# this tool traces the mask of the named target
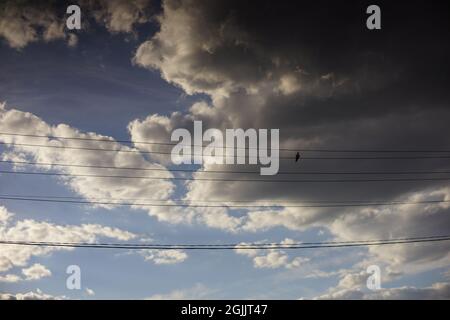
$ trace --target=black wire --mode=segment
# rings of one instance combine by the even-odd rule
[[[8,133],[0,132],[0,135],[12,136],[31,137],[54,139],[78,140],[83,141],[94,141],[112,143],[144,144],[149,145],[161,145],[172,146],[180,144],[176,142],[143,142],[128,140],[111,140],[96,138],[69,137],[46,135],[22,134],[14,133]],[[449,153],[450,150],[365,150],[343,149],[303,149],[299,148],[295,149],[283,148],[279,148],[280,151],[307,152],[346,152],[389,153],[416,153],[420,152],[425,153]],[[234,147],[240,149],[258,149],[256,148],[246,147],[244,148]],[[207,146],[207,143],[202,145],[183,145],[186,146]],[[228,148],[226,145],[224,148]]]
[[[5,197],[22,198],[32,198],[55,199],[76,199],[103,200],[126,201],[140,201],[144,200],[151,201],[163,201],[165,202],[169,200],[177,202],[186,202],[193,203],[191,202],[210,203],[253,203],[257,202],[272,203],[328,203],[336,204],[343,203],[364,203],[362,204],[385,202],[391,203],[395,203],[397,201],[373,200],[316,200],[318,201],[310,200],[270,199],[260,200],[222,200],[215,199],[211,200],[189,199],[174,198],[168,199],[135,198],[121,198],[101,197],[103,198],[95,197],[85,197],[63,196],[30,195],[6,194],[2,194],[1,196]]]
[[[1,240],[0,244],[5,245],[41,246],[52,247],[90,248],[103,249],[153,250],[241,250],[251,250],[258,249],[262,250],[285,249],[307,249],[330,248],[356,247],[367,246],[373,246],[399,244],[422,243],[429,242],[446,241],[450,240],[450,236],[433,236],[433,237],[402,239],[394,239],[366,241],[367,240],[343,243],[327,242],[312,244],[284,244],[280,243],[274,244],[256,244],[248,245],[234,244],[233,246],[223,245],[178,245],[146,244],[124,244],[80,243],[63,243],[41,242],[15,241]]]
[[[169,204],[137,203],[112,202],[108,201],[95,201],[87,200],[83,201],[77,200],[57,200],[53,197],[41,198],[11,197],[0,195],[1,200],[29,201],[34,202],[66,203],[73,204],[88,204],[128,206],[157,207],[178,207],[201,208],[273,208],[277,207],[290,208],[318,208],[341,207],[354,207],[377,206],[411,205],[413,205],[443,203],[449,203],[450,200],[434,200],[411,202],[391,202],[381,203],[377,202],[369,203],[336,204],[320,205],[285,205],[281,204],[267,205],[230,205],[224,204],[220,205],[188,204],[178,204],[174,203]]]
[[[204,173],[213,173],[236,174],[260,174],[260,171],[237,171],[215,170],[178,169],[154,168],[130,167],[104,166],[92,165],[70,164],[40,162],[0,160],[0,163],[17,164],[21,165],[48,166],[74,167],[81,168],[109,169],[126,170],[158,171],[171,172],[181,172]],[[320,171],[304,172],[288,171],[286,172],[278,172],[277,174],[309,175],[315,174],[318,175],[372,175],[377,174],[382,175],[425,174],[450,174],[450,171],[401,171],[397,172],[391,171],[366,172],[362,171],[358,172],[326,172]]]
[[[186,181],[184,180],[201,181],[216,181],[239,182],[261,182],[278,183],[282,182],[287,183],[332,183],[361,182],[399,182],[422,181],[445,181],[450,180],[450,177],[430,178],[406,178],[384,179],[330,179],[312,180],[308,179],[298,180],[290,179],[292,180],[268,179],[228,179],[206,178],[182,177],[160,177],[138,176],[105,175],[83,174],[53,173],[55,172],[35,172],[13,171],[8,171],[0,170],[0,174],[13,174],[32,175],[55,176],[80,177],[110,178],[129,179],[163,180],[179,180]]]
[[[333,244],[366,243],[379,242],[402,241],[429,239],[449,238],[450,235],[435,235],[433,236],[410,237],[387,239],[374,239],[360,240],[338,241],[307,242],[295,242],[287,244],[286,243],[266,242],[259,242],[247,243],[243,242],[237,243],[213,244],[160,244],[156,243],[146,244],[110,243],[75,242],[51,242],[51,244],[60,245],[94,245],[101,246],[105,245],[112,246],[127,246],[144,247],[148,246],[163,247],[174,246],[178,247],[187,246],[196,247],[194,246],[205,247],[213,246],[238,247],[236,246],[242,247],[249,246],[253,247],[262,246],[273,246],[277,245],[282,246],[293,246],[310,245]],[[24,241],[15,240],[11,241],[4,240],[5,245],[14,242],[23,242],[33,244],[50,243],[48,242]]]
[[[133,150],[115,149],[110,149],[92,148],[84,147],[62,146],[56,146],[33,144],[14,143],[0,142],[1,145],[15,146],[36,147],[52,148],[63,149],[70,149],[92,151],[119,152],[132,153],[151,154],[168,155],[172,155],[172,152],[150,151],[144,151],[132,149]],[[394,160],[417,159],[450,159],[450,155],[446,155],[444,156],[393,156],[385,157],[387,156],[377,157],[304,157],[304,156],[299,159],[303,160],[371,160]],[[296,159],[294,154],[289,157],[285,157],[279,156],[278,159],[283,160],[292,160]],[[223,155],[222,158],[245,158],[245,159],[250,157],[234,155],[233,157],[225,155]],[[201,154],[185,154],[188,156],[204,156]]]

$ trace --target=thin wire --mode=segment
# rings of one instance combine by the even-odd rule
[[[76,199],[103,200],[126,201],[144,201],[142,200],[161,202],[166,202],[169,200],[176,202],[186,202],[193,203],[197,202],[204,203],[254,203],[256,202],[273,203],[334,203],[338,204],[340,203],[371,203],[388,202],[390,201],[378,200],[338,200],[334,201],[330,200],[320,200],[316,201],[312,200],[269,199],[264,201],[258,200],[220,200],[216,199],[212,200],[186,199],[175,198],[167,199],[131,198],[115,198],[105,197],[101,198],[97,197],[89,197],[59,196],[31,195],[4,194],[0,196],[6,197],[21,198],[32,198],[55,199]]]
[[[436,235],[432,236],[410,237],[399,238],[385,239],[350,240],[346,241],[333,241],[311,242],[297,242],[287,243],[265,242],[256,242],[250,243],[242,242],[238,243],[206,244],[164,244],[152,243],[148,244],[110,243],[74,242],[50,242],[56,245],[60,244],[65,245],[70,245],[74,244],[78,245],[117,246],[127,246],[144,247],[148,246],[163,247],[173,246],[178,247],[188,246],[193,247],[208,247],[212,246],[223,247],[256,247],[261,246],[261,247],[278,245],[279,246],[292,246],[311,245],[334,244],[365,243],[382,242],[405,241],[409,241],[429,239],[433,239],[450,238],[450,235]],[[5,243],[18,242],[24,242],[32,244],[49,243],[47,242],[43,242],[14,240],[10,241],[4,240]]]
[[[41,166],[52,166],[71,167],[84,168],[107,169],[127,170],[146,171],[180,172],[205,173],[241,174],[260,174],[260,171],[237,171],[215,170],[206,170],[184,169],[149,168],[133,167],[102,166],[94,165],[68,164],[57,163],[39,162],[18,161],[5,160],[0,160],[0,163]],[[375,174],[386,175],[396,174],[400,175],[407,174],[450,174],[450,171],[402,171],[398,172],[390,171],[381,171],[375,172],[371,171],[367,172],[362,171],[360,172],[328,172],[316,171],[308,172],[284,171],[276,173],[279,174],[308,175],[316,174],[317,175],[371,175]]]
[[[150,151],[144,151],[132,149],[130,150],[118,149],[110,149],[92,148],[84,147],[62,146],[56,146],[33,144],[14,143],[0,142],[0,145],[16,146],[33,147],[54,148],[61,149],[69,149],[91,151],[117,152],[132,153],[151,154],[168,155],[172,155],[172,152]],[[373,160],[377,159],[382,160],[394,160],[417,159],[450,159],[450,154],[445,156],[395,156],[385,157],[387,156],[379,157],[302,157],[299,159],[306,160],[368,160],[372,159]],[[234,156],[223,155],[222,158],[248,158],[243,156],[233,155]],[[294,155],[290,157],[283,157],[281,156],[277,159],[284,160],[291,160],[296,159]],[[187,156],[204,156],[201,154],[197,154],[194,153],[190,154],[184,154]]]
[[[384,179],[323,179],[319,180],[315,179],[313,180],[309,179],[297,180],[292,179],[290,180],[282,179],[284,180],[276,179],[228,179],[206,178],[182,177],[160,177],[138,176],[103,175],[85,174],[71,174],[65,173],[43,172],[8,171],[0,170],[0,174],[11,174],[32,175],[55,176],[78,177],[110,178],[127,179],[159,180],[178,180],[187,181],[185,180],[194,181],[215,181],[238,182],[256,182],[279,183],[340,183],[355,182],[359,183],[364,182],[399,182],[422,181],[446,181],[450,180],[450,177],[434,178],[406,178]]]
[[[356,247],[401,244],[422,243],[429,242],[446,241],[450,240],[450,236],[440,236],[442,237],[424,238],[420,238],[408,240],[397,240],[393,239],[389,240],[377,240],[370,242],[364,242],[338,243],[329,244],[323,243],[311,245],[299,244],[291,245],[282,243],[266,245],[251,245],[253,246],[237,244],[233,246],[211,245],[155,245],[149,244],[145,245],[141,244],[109,244],[81,243],[74,243],[66,244],[62,243],[42,242],[12,241],[4,240],[0,241],[0,244],[5,245],[39,246],[54,247],[88,248],[105,249],[149,250],[239,250],[253,250],[257,249],[262,250],[285,249],[307,249],[330,248]]]
[[[38,135],[30,134],[8,133],[0,132],[0,135],[12,136],[31,137],[54,139],[78,140],[85,141],[94,141],[112,143],[124,143],[135,144],[158,145],[164,145],[169,146],[180,145],[176,142],[147,142],[127,140],[111,140],[96,138],[91,138],[73,137]],[[299,149],[280,148],[279,151],[285,151],[318,152],[352,152],[385,153],[416,153],[420,152],[435,153],[446,153],[450,152],[450,150],[363,150],[341,149]],[[234,148],[241,149],[259,149],[257,148],[247,147],[243,148],[236,147]],[[182,146],[207,146],[207,144],[197,145],[181,145]],[[224,146],[225,149],[230,147]]]
[[[318,208],[341,207],[354,207],[377,206],[413,205],[444,203],[450,203],[450,200],[433,200],[410,202],[390,202],[382,203],[378,202],[370,203],[335,204],[319,205],[285,205],[281,204],[267,205],[229,205],[225,204],[219,205],[191,204],[180,204],[172,203],[168,204],[140,203],[131,203],[104,201],[95,201],[87,200],[83,201],[79,200],[57,200],[51,197],[45,198],[39,198],[11,197],[0,195],[1,200],[29,201],[32,202],[42,202],[59,203],[80,204],[105,205],[131,206],[152,207],[177,207],[200,208],[273,208],[277,207],[290,208]]]

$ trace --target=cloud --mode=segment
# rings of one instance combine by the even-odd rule
[[[448,149],[450,138],[447,132],[450,110],[444,107],[449,101],[445,72],[441,70],[449,50],[441,45],[446,36],[438,27],[416,29],[415,36],[410,38],[411,31],[400,21],[392,21],[391,38],[369,39],[363,29],[355,28],[358,7],[336,4],[324,11],[320,4],[295,4],[291,2],[255,9],[252,5],[227,1],[218,3],[165,0],[158,21],[161,29],[138,47],[132,62],[141,67],[158,71],[165,80],[181,88],[188,94],[204,93],[206,98],[193,104],[188,110],[167,115],[153,115],[132,121],[128,127],[133,141],[169,141],[171,131],[177,128],[192,130],[192,120],[202,120],[204,128],[280,128],[280,144],[282,148],[301,149],[341,149],[356,150],[375,149],[396,150],[419,149]],[[231,215],[230,210],[221,212],[222,217],[230,223],[217,226],[229,232],[262,232],[278,227],[301,232],[316,227],[328,230],[336,240],[382,239],[447,234],[449,206],[438,204],[356,208],[283,208],[276,210],[243,210]],[[296,201],[304,205],[323,201],[364,200],[368,202],[440,200],[449,199],[449,190],[445,181],[341,183],[257,183],[204,181],[196,180],[186,183],[186,200],[251,201],[283,205],[287,201]],[[385,266],[390,274],[417,273],[449,265],[448,243],[381,246],[361,249],[366,255],[361,263],[376,262]],[[280,171],[324,172],[368,171],[379,172],[447,170],[445,159],[361,160],[336,160],[281,161]],[[286,265],[287,256],[279,252],[253,257],[255,266],[271,268]],[[235,171],[234,166],[202,165],[204,170]],[[365,178],[369,176],[320,175],[325,178]],[[416,48],[418,39],[427,43],[413,54],[407,47]],[[256,167],[242,165],[236,170],[251,171]],[[228,173],[213,175],[218,179],[231,178]],[[281,153],[294,159],[295,151]],[[307,156],[324,156],[324,154],[303,152]],[[351,153],[335,153],[336,156],[356,156]],[[448,22],[440,19],[438,25],[448,27]],[[274,19],[260,19],[264,13]],[[326,29],[319,21],[328,21]],[[365,156],[381,154],[358,153]],[[147,146],[135,146],[147,151]],[[412,15],[418,9],[410,8]],[[312,179],[319,176],[301,176]],[[388,179],[394,175],[379,176]]]
[[[16,128],[22,128],[20,133],[24,134],[76,138],[72,140],[53,138],[37,138],[1,135],[0,141],[7,143],[30,144],[36,144],[54,146],[59,148],[33,148],[16,145],[10,147],[8,151],[3,153],[2,159],[13,161],[33,161],[51,164],[65,164],[75,163],[93,167],[81,167],[37,166],[42,171],[48,170],[77,175],[124,175],[120,170],[101,168],[95,167],[135,167],[159,170],[153,176],[169,178],[174,175],[162,165],[152,159],[148,160],[140,153],[138,149],[115,142],[113,138],[94,133],[84,133],[66,124],[50,125],[35,115],[15,109],[7,109],[4,103],[0,109],[0,131],[5,132],[16,132]],[[57,180],[87,200],[100,199],[105,202],[112,202],[116,199],[137,199],[126,201],[130,203],[137,203],[132,208],[146,211],[150,215],[161,221],[172,223],[201,223],[212,227],[233,229],[240,223],[240,219],[230,216],[225,208],[211,208],[199,209],[176,207],[156,207],[140,206],[139,203],[143,203],[142,199],[155,200],[165,200],[167,204],[176,204],[171,199],[175,190],[175,185],[172,181],[164,180],[150,180],[143,178],[130,179],[114,178],[78,177],[61,177]],[[89,150],[69,149],[72,147],[79,148],[116,150],[119,152],[94,152]],[[113,204],[100,204],[95,206],[106,208],[114,208]],[[95,141],[97,140],[106,140],[109,142]],[[92,139],[86,141],[76,139]],[[22,168],[19,164],[15,168]]]
[[[50,42],[56,40],[66,39],[66,35],[64,31],[65,20],[61,17],[57,16],[54,9],[43,4],[33,4],[24,2],[10,1],[5,1],[0,8],[0,37],[4,37],[9,46],[16,49],[21,49],[30,43],[40,41]]]
[[[6,0],[0,7],[0,37],[4,38],[10,47],[17,49],[22,49],[31,43],[41,41],[48,42],[56,40],[66,40],[69,47],[76,46],[78,39],[77,35],[71,32],[66,32],[65,27],[66,18],[67,18],[65,7],[61,7],[49,2],[36,3],[35,1],[20,1]],[[78,4],[80,6],[82,17],[82,30],[85,31],[89,29],[87,21],[91,15],[99,25],[104,25],[109,32],[114,33],[134,33],[137,25],[149,22],[152,15],[151,0],[80,0]]]
[[[274,269],[283,267],[287,269],[294,269],[298,268],[309,261],[309,258],[299,257],[290,258],[288,254],[284,250],[270,249],[266,250],[260,249],[246,249],[238,248],[234,250],[237,254],[246,256],[252,258],[254,267],[257,268],[265,268]],[[287,238],[280,243],[284,244],[291,244],[295,241]],[[239,243],[240,246],[246,245],[246,243]]]
[[[90,289],[91,288],[86,288],[85,291],[88,296],[94,296],[95,294],[94,290]]]
[[[418,206],[416,205],[405,205],[388,208],[367,208],[363,210],[348,212],[334,220],[329,229],[343,240],[355,239],[363,233],[367,239],[376,237],[385,239],[424,235],[440,235],[449,233],[447,227],[450,223],[448,219],[449,207],[448,203]],[[424,271],[449,265],[450,261],[450,255],[448,251],[448,245],[445,241],[440,243],[378,246],[369,248],[370,257],[364,262],[369,263],[385,263],[388,267],[388,272],[393,274],[406,273],[419,273]],[[433,189],[412,194],[407,199],[411,201],[428,201],[432,199],[437,199],[445,201],[450,198],[450,189],[445,187],[440,189]]]
[[[433,141],[433,148],[445,148],[450,142],[445,132],[450,112],[442,107],[448,97],[443,81],[438,77],[433,88],[424,87],[423,78],[432,74],[431,70],[418,69],[412,59],[399,59],[393,51],[386,52],[384,44],[370,41],[352,25],[354,9],[337,6],[325,13],[316,5],[275,4],[261,10],[283,16],[282,21],[261,19],[253,6],[231,2],[223,2],[219,5],[186,1],[163,1],[163,13],[159,16],[160,31],[138,48],[133,61],[139,65],[160,72],[167,81],[181,87],[187,94],[206,93],[209,99],[195,103],[186,113],[176,112],[169,115],[153,115],[132,121],[128,128],[134,141],[169,141],[171,131],[177,128],[192,128],[192,120],[202,120],[205,128],[280,128],[280,142],[283,148],[346,149],[413,149],[419,146],[429,146],[429,141]],[[249,199],[262,200],[268,198],[284,200],[302,195],[305,200],[313,200],[329,195],[339,198],[351,194],[356,197],[389,199],[412,190],[416,187],[443,184],[438,182],[418,182],[417,185],[393,183],[380,189],[380,184],[347,184],[337,190],[337,184],[261,184],[256,188],[246,183],[231,183],[226,186],[220,182],[193,181],[187,184],[189,192],[186,198],[219,199]],[[346,170],[399,170],[398,162],[374,160],[360,161],[305,161],[300,164],[305,171]],[[319,12],[332,24],[339,23],[339,29],[321,27],[309,18]],[[404,160],[400,169],[426,169],[430,161]],[[297,171],[299,166],[293,162],[283,160],[279,171]],[[345,29],[359,41],[357,47],[348,44]],[[218,166],[206,165],[204,169],[233,170],[233,166]],[[336,20],[336,11],[349,18],[348,25]],[[432,164],[434,169],[445,169],[445,161],[435,160]],[[411,33],[399,25],[395,25],[398,33]],[[305,31],[322,30],[316,38]],[[253,166],[242,166],[243,170],[253,170]],[[284,156],[294,157],[294,153],[284,152]],[[292,27],[296,30],[295,42],[292,36]],[[216,178],[226,178],[226,174],[217,174]],[[145,151],[149,148],[141,145],[137,147]],[[422,33],[418,37],[428,37]],[[405,124],[400,129],[398,123]]]
[[[200,92],[226,94],[231,90],[236,89],[240,86],[251,85],[256,81],[265,77],[266,66],[268,57],[252,47],[247,34],[236,27],[237,22],[229,12],[220,12],[219,6],[203,3],[194,4],[187,1],[163,1],[163,12],[158,19],[162,29],[151,39],[141,44],[137,50],[134,59],[135,63],[143,67],[160,70],[164,79],[181,87],[189,94]],[[257,69],[258,64],[263,70]]]
[[[34,263],[31,267],[22,269],[22,273],[24,276],[24,278],[18,275],[12,274],[0,275],[0,282],[15,283],[15,282],[24,281],[38,280],[42,278],[51,276],[51,271],[47,269],[44,265],[38,263]]]
[[[141,255],[144,257],[145,261],[153,262],[154,264],[161,265],[175,264],[180,263],[186,260],[188,256],[184,251],[180,250],[146,250],[141,252]]]
[[[296,75],[294,74],[285,74],[287,75],[283,75],[280,79],[279,89],[283,94],[287,95],[292,94],[296,92],[301,89],[301,85]]]
[[[99,0],[101,1],[93,0],[81,1],[81,6],[87,8],[85,11],[93,15],[96,20],[99,24],[104,24],[108,31],[114,33],[122,32],[125,33],[130,33],[135,31],[136,25],[146,23],[150,20],[151,14],[150,0]]]
[[[450,299],[450,283],[446,282],[440,282],[430,285],[432,286],[420,288],[409,286],[394,288],[384,288],[374,291],[365,291],[360,288],[352,288],[337,290],[331,290],[331,292],[317,297],[319,299],[358,300],[362,299],[367,300],[446,300]]]
[[[367,280],[370,274],[364,271],[357,272],[349,270],[343,270],[340,274],[340,279],[337,285],[328,289],[327,292],[314,299],[343,299],[358,300],[362,299],[369,300],[386,300],[390,299],[397,300],[427,300],[450,299],[450,283],[446,282],[439,282],[427,287],[419,288],[413,286],[393,287],[386,287],[391,279],[389,275],[381,274],[381,288],[376,290],[371,290],[367,289]]]
[[[259,256],[254,257],[253,261],[256,268],[277,268],[286,264],[287,260],[287,256],[278,252],[269,252],[267,255]]]
[[[68,174],[97,175],[127,175],[121,170],[94,168],[99,166],[108,167],[137,167],[151,169],[158,169],[158,176],[171,178],[172,174],[161,165],[147,161],[137,150],[116,142],[112,138],[94,133],[84,133],[65,124],[59,124],[55,126],[51,126],[33,114],[13,109],[8,110],[3,106],[0,110],[0,128],[2,132],[17,132],[17,128],[21,128],[20,133],[25,134],[51,136],[58,136],[74,138],[74,140],[46,138],[18,137],[1,135],[0,141],[8,143],[35,144],[60,147],[58,148],[40,148],[13,146],[3,153],[4,159],[14,160],[18,158],[51,164],[81,164],[89,167],[67,167],[37,166],[42,171],[50,170]],[[172,182],[165,180],[150,180],[143,178],[139,179],[105,178],[85,177],[66,177],[58,180],[58,181],[86,199],[100,199],[106,202],[116,199],[136,199],[130,203],[142,203],[141,199],[164,200],[168,199],[174,190],[175,186]],[[72,147],[79,148],[104,149],[113,151],[98,151],[70,149]],[[152,212],[148,207],[135,205],[133,208]],[[105,208],[113,208],[115,205],[100,205]],[[87,141],[76,139],[94,139]],[[106,140],[106,142],[97,140]]]
[[[11,222],[7,222],[0,227],[0,240],[17,241],[58,242],[87,242],[92,243],[103,237],[125,241],[132,239],[137,236],[133,233],[116,228],[107,227],[96,224],[68,225],[60,225],[28,219]],[[4,245],[0,254],[0,272],[7,271],[15,266],[24,267],[32,257],[44,256],[56,251],[67,250],[73,250],[73,248],[20,246]],[[28,281],[51,275],[50,271],[40,264],[36,264],[22,271]],[[6,210],[3,206],[1,210]],[[10,217],[13,213],[8,213]]]
[[[190,1],[165,0],[162,5],[163,11],[157,18],[161,28],[152,38],[142,43],[138,48],[133,60],[138,65],[146,68],[159,70],[164,79],[180,87],[189,94],[206,93],[216,98],[223,96],[227,97],[239,91],[249,94],[262,94],[263,98],[270,94],[291,96],[296,93],[326,97],[337,92],[352,90],[363,85],[368,85],[361,73],[368,71],[361,68],[361,63],[377,75],[384,74],[384,70],[373,68],[369,63],[376,54],[369,56],[364,51],[374,50],[374,45],[350,21],[355,21],[355,8],[333,4],[331,9],[324,12],[320,5],[300,4],[285,2],[275,4],[255,10],[253,4],[230,1],[222,1],[218,4]],[[318,13],[333,25],[339,22],[339,28],[331,28],[324,30],[323,26],[309,17]],[[351,43],[345,33],[351,33],[357,40],[359,53]],[[347,24],[337,19],[336,11],[349,19]],[[261,19],[260,12],[262,11],[273,19]],[[370,86],[377,86],[379,82],[372,79]]]
[[[215,292],[202,284],[198,283],[194,287],[186,289],[180,289],[174,290],[169,293],[165,294],[155,294],[145,299],[148,300],[191,300],[195,299],[199,300],[203,299],[207,299]]]
[[[37,263],[30,266],[32,267],[22,269],[22,272],[26,279],[27,280],[37,280],[42,278],[51,276],[51,271],[47,269],[44,265]]]
[[[68,40],[67,45],[70,47],[76,47],[78,43],[78,36],[76,34],[72,33],[71,32],[68,36]]]
[[[37,290],[35,292],[31,291],[26,293],[0,293],[0,300],[61,300],[68,299],[64,296],[54,296],[43,292],[39,289],[35,289]]]
[[[12,216],[12,214],[8,212],[8,210],[4,207],[0,207],[0,227],[7,223],[7,222]]]
[[[21,281],[23,279],[19,276],[14,274],[8,274],[4,275],[0,275],[0,282],[13,283]]]

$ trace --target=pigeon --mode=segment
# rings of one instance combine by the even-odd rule
[[[299,162],[298,161],[300,157],[300,153],[298,152],[297,152],[295,160],[295,162]]]

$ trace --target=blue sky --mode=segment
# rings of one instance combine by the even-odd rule
[[[280,128],[281,145],[290,148],[328,148],[332,147],[378,149],[435,147],[442,150],[449,145],[448,124],[448,96],[445,92],[445,69],[429,81],[437,84],[430,94],[413,90],[423,75],[429,75],[427,61],[418,60],[414,54],[402,61],[402,48],[382,49],[405,32],[400,22],[395,30],[366,41],[365,31],[350,29],[357,44],[331,40],[337,35],[323,26],[323,39],[317,40],[317,33],[292,32],[313,21],[299,19],[292,11],[275,5],[273,21],[267,26],[261,22],[255,8],[233,2],[217,6],[201,3],[196,10],[188,1],[181,1],[179,7],[171,0],[160,3],[148,1],[98,1],[99,7],[91,8],[86,1],[78,1],[88,22],[76,33],[77,43],[70,46],[67,41],[70,31],[62,27],[49,41],[44,35],[51,22],[64,23],[64,5],[49,4],[43,11],[47,18],[37,27],[26,17],[16,14],[14,1],[2,9],[0,35],[0,141],[51,144],[49,140],[26,138],[12,140],[2,132],[82,137],[88,132],[94,137],[111,137],[116,140],[167,142],[172,129],[190,126],[193,119],[202,120],[207,127]],[[38,297],[85,299],[203,298],[215,299],[382,298],[449,298],[449,248],[445,242],[434,244],[400,245],[383,248],[357,248],[240,252],[234,251],[179,251],[173,257],[164,253],[106,249],[51,250],[43,252],[0,247],[0,294],[1,298]],[[39,242],[39,237],[93,242],[214,243],[303,241],[307,242],[396,238],[450,233],[449,205],[439,204],[426,207],[317,209],[237,210],[227,209],[199,210],[110,207],[87,204],[43,203],[0,199],[0,238],[28,236]],[[168,201],[179,198],[206,200],[309,201],[339,199],[380,201],[450,199],[448,182],[420,182],[416,184],[359,184],[295,186],[228,182],[172,181],[166,183],[117,179],[108,184],[95,179],[32,176],[0,173],[0,195],[31,195],[113,199],[121,195]],[[162,159],[145,154],[147,146],[114,143],[120,150],[131,146],[144,153],[121,157],[120,153],[65,150],[60,153],[43,148],[0,147],[2,160],[46,161],[54,163],[123,164],[176,167]],[[301,163],[303,170],[394,170],[405,169],[442,170],[448,168],[447,160],[417,161],[410,160],[405,162]],[[371,292],[366,288],[366,267],[373,264],[380,265],[382,272],[382,290]],[[82,290],[68,290],[66,268],[70,265],[81,266]],[[1,170],[25,170],[11,164],[1,163]],[[296,163],[286,162],[279,170],[297,170]],[[82,169],[55,169],[51,172],[84,173]],[[10,33],[9,26],[24,26],[24,33]],[[223,166],[224,170],[244,170],[253,166]],[[405,125],[418,118],[424,120],[416,126]],[[46,167],[24,167],[28,170],[43,171]],[[355,28],[351,18],[343,28]],[[73,142],[53,139],[66,146]],[[395,123],[406,123],[401,131]]]
[[[132,65],[131,56],[142,39],[124,35],[113,35],[97,25],[89,34],[82,34],[76,48],[71,48],[61,42],[31,44],[19,51],[10,48],[4,41],[1,45],[2,73],[5,77],[2,82],[0,95],[9,107],[32,113],[53,125],[65,123],[84,131],[90,131],[120,139],[130,139],[126,127],[131,120],[155,113],[167,115],[175,111],[185,110],[199,98],[187,96],[184,92],[163,80],[158,72],[151,72]],[[212,297],[244,298],[258,295],[263,291],[271,291],[277,287],[273,274],[266,271],[256,275],[250,261],[245,261],[231,252],[191,252],[187,261],[181,264],[165,266],[156,266],[144,261],[138,254],[117,251],[75,250],[29,260],[30,264],[43,262],[52,272],[52,279],[43,279],[32,283],[2,284],[2,289],[9,292],[23,292],[31,290],[35,287],[58,296],[64,295],[73,298],[89,298],[84,291],[72,292],[65,287],[67,275],[64,271],[68,265],[75,264],[81,266],[83,287],[93,288],[96,298],[144,298],[178,289],[191,289],[200,283],[216,293]],[[259,240],[259,235],[237,236],[199,226],[175,226],[159,223],[142,212],[123,207],[112,210],[94,209],[89,206],[60,204],[34,204],[2,200],[4,204],[17,220],[32,219],[47,221],[57,224],[71,224],[94,223],[122,228],[167,243],[221,243]],[[47,177],[23,177],[3,174],[0,189],[3,194],[49,194],[57,196],[77,196],[55,179]],[[264,236],[278,240],[280,232],[269,232]],[[261,284],[249,289],[250,282],[256,284],[261,279],[265,279]],[[280,298],[287,298],[293,293],[281,292]],[[148,23],[149,33],[155,32],[155,27]],[[228,270],[226,274],[216,275],[219,269]],[[10,271],[20,273],[20,267]]]
[[[46,119],[51,124],[70,123],[84,131],[94,131],[120,138],[127,136],[126,127],[129,121],[138,117],[143,117],[150,113],[166,113],[185,108],[190,101],[183,97],[182,91],[168,84],[155,72],[149,72],[140,68],[133,67],[131,57],[140,40],[120,35],[112,35],[102,28],[96,28],[93,35],[83,35],[83,41],[74,49],[61,42],[31,44],[24,50],[19,51],[9,49],[7,44],[2,43],[3,76],[9,75],[3,82],[1,95],[10,105],[21,106],[21,110],[31,112]],[[108,121],[97,121],[98,117],[103,117],[106,113]]]

